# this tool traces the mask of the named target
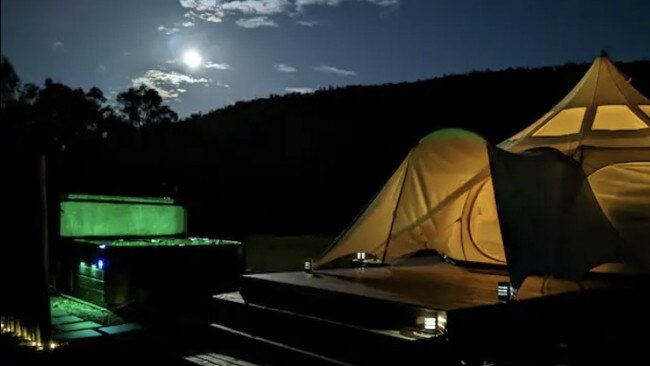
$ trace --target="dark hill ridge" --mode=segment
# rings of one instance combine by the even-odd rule
[[[189,206],[191,229],[201,233],[241,235],[253,233],[336,233],[342,230],[380,188],[409,150],[419,139],[432,131],[447,127],[459,127],[474,131],[495,144],[529,125],[559,101],[580,79],[589,65],[568,64],[558,67],[475,72],[464,75],[452,75],[423,81],[375,86],[355,86],[323,90],[307,95],[293,94],[243,102],[202,115],[195,115],[182,123],[152,128],[143,132],[138,154],[127,152],[105,156],[115,166],[117,161],[127,161],[130,166],[128,185],[165,181],[178,187],[178,197]],[[650,60],[618,64],[622,71],[633,78],[632,82],[644,95],[650,95]],[[108,179],[114,189],[128,186]]]

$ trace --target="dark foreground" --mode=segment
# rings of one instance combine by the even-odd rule
[[[142,330],[122,335],[71,342],[66,346],[49,352],[16,346],[11,339],[3,334],[0,353],[1,365],[138,365],[421,365],[573,365],[622,364],[643,359],[650,322],[645,315],[648,305],[645,294],[647,278],[615,279],[599,276],[579,284],[562,281],[533,278],[521,289],[518,301],[498,303],[495,284],[506,278],[504,273],[492,270],[460,268],[444,263],[415,262],[400,266],[323,271],[313,274],[297,272],[244,276],[240,291],[214,295],[210,301],[187,304],[182,310],[148,322]],[[446,333],[434,336],[422,332],[413,321],[419,312],[431,309],[445,312],[448,320]]]

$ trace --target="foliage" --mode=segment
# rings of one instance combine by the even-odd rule
[[[130,88],[126,91],[118,94],[117,99],[121,113],[125,116],[128,122],[135,128],[139,128],[147,124],[158,124],[176,122],[178,118],[177,114],[171,110],[168,106],[162,104],[162,99],[156,90],[151,89],[144,85],[134,88]]]
[[[3,107],[9,102],[15,100],[17,89],[19,85],[20,80],[15,71],[13,67],[9,61],[6,57],[2,56],[0,64],[1,98],[1,102]]]
[[[7,57],[2,57],[2,122],[4,148],[27,152],[56,153],[71,149],[81,151],[95,148],[100,144],[137,144],[137,130],[145,126],[169,123],[177,121],[179,117],[167,106],[162,104],[162,99],[155,90],[146,87],[132,88],[118,95],[117,105],[111,105],[100,89],[95,86],[86,91],[80,88],[75,89],[47,78],[42,86],[29,83],[22,85]]]

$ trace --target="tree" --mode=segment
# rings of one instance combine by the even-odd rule
[[[37,85],[30,83],[23,85],[20,92],[18,101],[23,105],[31,105],[35,102],[38,97],[40,88]]]
[[[103,120],[102,107],[105,99],[100,89],[93,87],[87,92],[80,88],[74,89],[64,84],[55,82],[48,78],[41,89],[28,83],[21,91],[20,100],[26,122],[33,124],[33,131],[36,144],[42,147],[53,151],[65,149],[69,145],[77,145],[84,140],[91,140],[97,137],[99,127]]]
[[[136,88],[130,88],[126,91],[118,94],[117,101],[121,112],[132,126],[138,128],[150,124],[158,124],[174,122],[178,120],[178,115],[167,106],[162,104],[162,99],[156,90],[149,88],[144,84]]]
[[[100,89],[96,87],[92,87],[87,93],[86,91],[86,98],[94,102],[95,104],[100,105],[106,102],[107,99],[105,97],[103,93]]]
[[[20,80],[15,71],[12,65],[6,57],[2,56],[0,65],[1,97],[1,102],[3,109],[8,102],[15,101],[18,90],[20,84]]]

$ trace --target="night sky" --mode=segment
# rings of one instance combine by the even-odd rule
[[[148,1],[142,0],[3,0],[1,6],[2,54],[10,59],[23,83],[31,82],[41,85],[47,76],[74,87],[99,86],[110,99],[131,86],[143,83],[157,89],[175,111],[184,116],[200,111],[205,112],[239,101],[294,91],[305,92],[328,86],[413,81],[452,73],[523,66],[532,67],[591,61],[604,47],[616,61],[650,59],[650,0],[503,0],[245,0],[235,1],[213,0]]]

